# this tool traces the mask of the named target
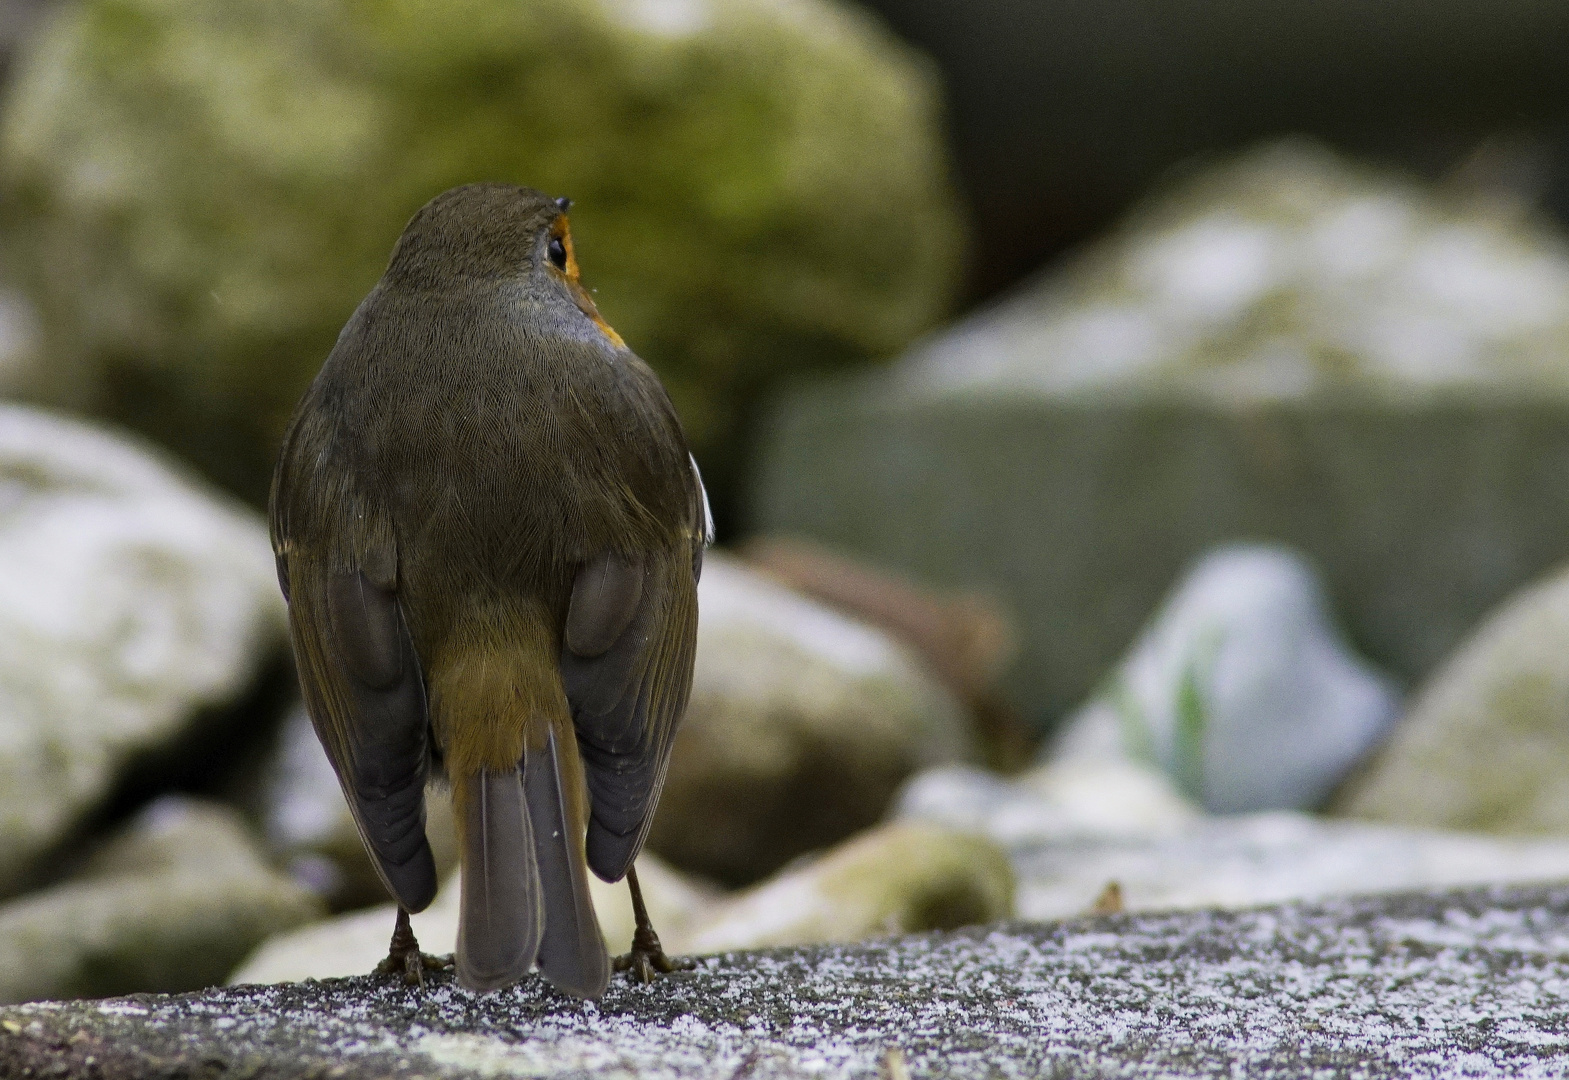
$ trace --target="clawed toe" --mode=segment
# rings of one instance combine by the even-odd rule
[[[695,961],[688,958],[671,958],[665,953],[648,915],[635,869],[629,868],[626,875],[634,910],[635,928],[630,953],[615,957],[614,966],[615,971],[628,971],[633,979],[645,985],[653,982],[657,975],[695,969]]]
[[[388,955],[375,968],[375,974],[400,976],[406,986],[424,986],[425,971],[439,971],[452,967],[454,962],[451,956],[439,957],[423,953],[420,949],[409,922],[408,912],[400,908]]]
[[[628,971],[633,979],[645,985],[653,982],[657,975],[692,970],[696,967],[695,961],[689,958],[671,958],[656,943],[653,949],[641,949],[635,946],[633,951],[615,958],[614,965],[616,971]]]

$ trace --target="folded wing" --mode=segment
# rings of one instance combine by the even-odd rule
[[[306,705],[379,876],[403,908],[418,912],[431,902],[438,886],[434,862],[425,833],[424,793],[430,767],[429,720],[422,668],[394,586],[396,561],[389,539],[378,544],[368,526],[375,516],[341,501],[325,512],[306,502],[292,503],[286,457],[273,499],[273,539],[281,585],[289,603],[291,637]]]
[[[588,864],[604,881],[618,880],[632,864],[645,839],[664,779],[675,732],[690,692],[697,628],[697,585],[702,551],[712,536],[706,498],[694,462],[692,495],[685,539],[668,550],[632,556],[606,551],[579,568],[574,583],[561,657],[563,679],[586,772],[591,804],[587,843]]]

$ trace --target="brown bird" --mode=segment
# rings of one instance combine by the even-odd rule
[[[454,803],[462,857],[457,977],[476,991],[509,986],[536,966],[561,991],[591,999],[605,991],[611,969],[590,896],[586,868],[608,882],[628,877],[639,924],[626,965],[644,979],[671,969],[643,908],[632,864],[647,833],[691,683],[697,618],[696,583],[712,527],[703,486],[670,400],[653,372],[609,329],[580,281],[566,214],[569,202],[509,184],[474,184],[445,192],[415,214],[395,246],[387,272],[349,320],[290,424],[274,479],[270,511],[273,543],[305,702],[381,878],[400,906],[388,966],[416,979],[425,963],[407,923],[437,892],[436,872],[423,827],[427,781],[445,776]]]

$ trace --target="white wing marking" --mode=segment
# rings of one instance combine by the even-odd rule
[[[711,545],[715,538],[714,525],[709,500],[695,458],[689,455],[692,471],[702,497],[702,529],[703,541],[705,546]]]

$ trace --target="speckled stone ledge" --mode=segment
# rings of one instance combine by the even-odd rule
[[[855,946],[788,949],[728,955],[645,988],[618,980],[600,1003],[580,1005],[532,981],[507,992],[475,997],[441,977],[419,992],[373,977],[0,1008],[0,1076],[123,1078],[301,1078],[581,1076],[760,1078],[773,1076],[870,1077],[888,1073],[888,1048],[897,1047],[913,1077],[1484,1077],[1555,1077],[1569,1074],[1569,884],[1369,897],[1241,911],[1125,915],[1048,924],[1011,924]]]

